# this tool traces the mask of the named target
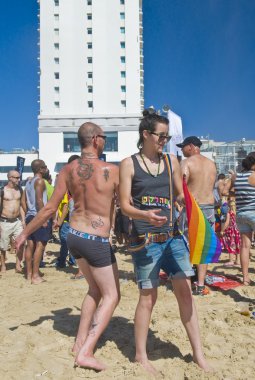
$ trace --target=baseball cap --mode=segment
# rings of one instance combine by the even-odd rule
[[[192,144],[195,146],[200,147],[202,144],[201,140],[198,137],[194,136],[189,136],[184,139],[182,143],[176,144],[177,147],[182,148],[187,145]]]

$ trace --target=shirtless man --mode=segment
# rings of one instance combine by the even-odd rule
[[[101,161],[99,157],[103,151],[106,137],[100,127],[92,123],[85,123],[79,128],[78,137],[81,147],[81,157],[67,165],[60,172],[53,195],[47,204],[24,230],[16,241],[18,247],[24,242],[28,235],[44,223],[57,209],[59,204],[67,190],[71,193],[74,201],[74,210],[71,216],[69,233],[67,237],[68,247],[88,282],[89,288],[82,305],[80,323],[73,351],[76,355],[75,364],[82,367],[98,370],[105,370],[105,365],[95,358],[93,353],[96,343],[107,326],[118,303],[120,298],[118,274],[116,260],[109,243],[109,235],[112,224],[112,216],[114,196],[118,189],[119,175],[117,166]]]
[[[20,174],[16,170],[12,170],[7,173],[8,182],[6,186],[1,189],[1,195],[0,200],[1,204],[0,227],[0,232],[1,236],[0,240],[1,258],[1,273],[6,272],[6,264],[5,266],[6,254],[11,238],[15,238],[22,232],[24,224],[24,213],[21,206],[21,190],[19,186]],[[21,263],[23,255],[23,246],[21,246],[16,255],[16,273],[22,273]]]
[[[215,218],[214,213],[214,194],[213,192],[216,179],[216,167],[214,162],[200,154],[200,149],[202,142],[195,136],[191,136],[186,138],[185,138],[183,142],[176,145],[182,149],[183,154],[187,159],[181,161],[182,174],[185,176],[188,188],[196,200],[208,221],[214,227]],[[196,288],[193,294],[200,295],[204,295],[208,294],[208,289],[206,289],[204,285],[207,268],[207,264],[200,264],[198,267],[198,281],[196,285]]]

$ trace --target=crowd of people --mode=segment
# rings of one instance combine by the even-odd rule
[[[251,285],[249,273],[249,259],[252,237],[255,230],[255,152],[250,153],[242,162],[243,168],[242,173],[232,173],[227,179],[221,174],[217,180],[215,164],[200,153],[201,140],[194,136],[187,137],[179,145],[185,158],[180,162],[175,156],[164,154],[164,146],[170,139],[168,119],[150,110],[145,110],[139,126],[138,152],[123,160],[119,167],[99,159],[104,149],[106,135],[98,125],[88,122],[83,124],[77,132],[82,154],[71,156],[59,174],[54,189],[45,161],[38,159],[33,161],[31,166],[34,176],[28,179],[23,191],[19,185],[20,173],[15,170],[8,172],[8,183],[1,191],[1,202],[0,225],[1,273],[6,272],[6,252],[13,238],[16,242],[16,273],[22,273],[22,262],[24,257],[27,280],[36,286],[44,281],[40,269],[46,244],[52,237],[52,228],[58,228],[61,247],[55,267],[60,270],[67,265],[74,265],[78,267],[75,279],[85,278],[89,288],[82,304],[79,327],[72,350],[75,356],[75,365],[101,371],[107,367],[93,355],[99,338],[107,326],[120,299],[118,267],[112,243],[112,230],[116,232],[117,244],[128,244],[133,263],[139,294],[139,298],[135,313],[135,342],[136,348],[135,361],[141,364],[145,370],[152,374],[157,373],[148,358],[146,349],[149,326],[153,309],[157,299],[157,289],[160,283],[160,271],[163,270],[172,283],[179,308],[181,321],[184,326],[192,348],[194,362],[205,371],[211,371],[203,353],[196,310],[192,294],[205,297],[209,292],[205,284],[207,265],[202,264],[192,268],[189,257],[187,218],[185,212],[185,202],[182,185],[184,180],[205,216],[220,238],[223,250],[229,253],[229,261],[225,264],[225,268],[241,264],[244,285]],[[191,279],[197,272],[197,278],[192,287]]]

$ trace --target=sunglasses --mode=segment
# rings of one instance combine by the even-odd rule
[[[97,135],[94,137],[100,137],[104,139],[105,142],[107,138],[107,136],[105,135]]]
[[[166,140],[168,142],[169,142],[172,136],[166,135],[160,133],[152,132],[148,132],[152,135],[153,135],[157,136],[159,141]]]

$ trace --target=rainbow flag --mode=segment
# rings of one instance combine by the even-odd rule
[[[194,198],[188,189],[185,179],[183,181],[183,188],[186,205],[186,210],[188,222],[189,243],[190,253],[190,260],[192,264],[202,264],[213,263],[218,262],[219,257],[221,253],[221,244],[213,229],[196,202]]]

